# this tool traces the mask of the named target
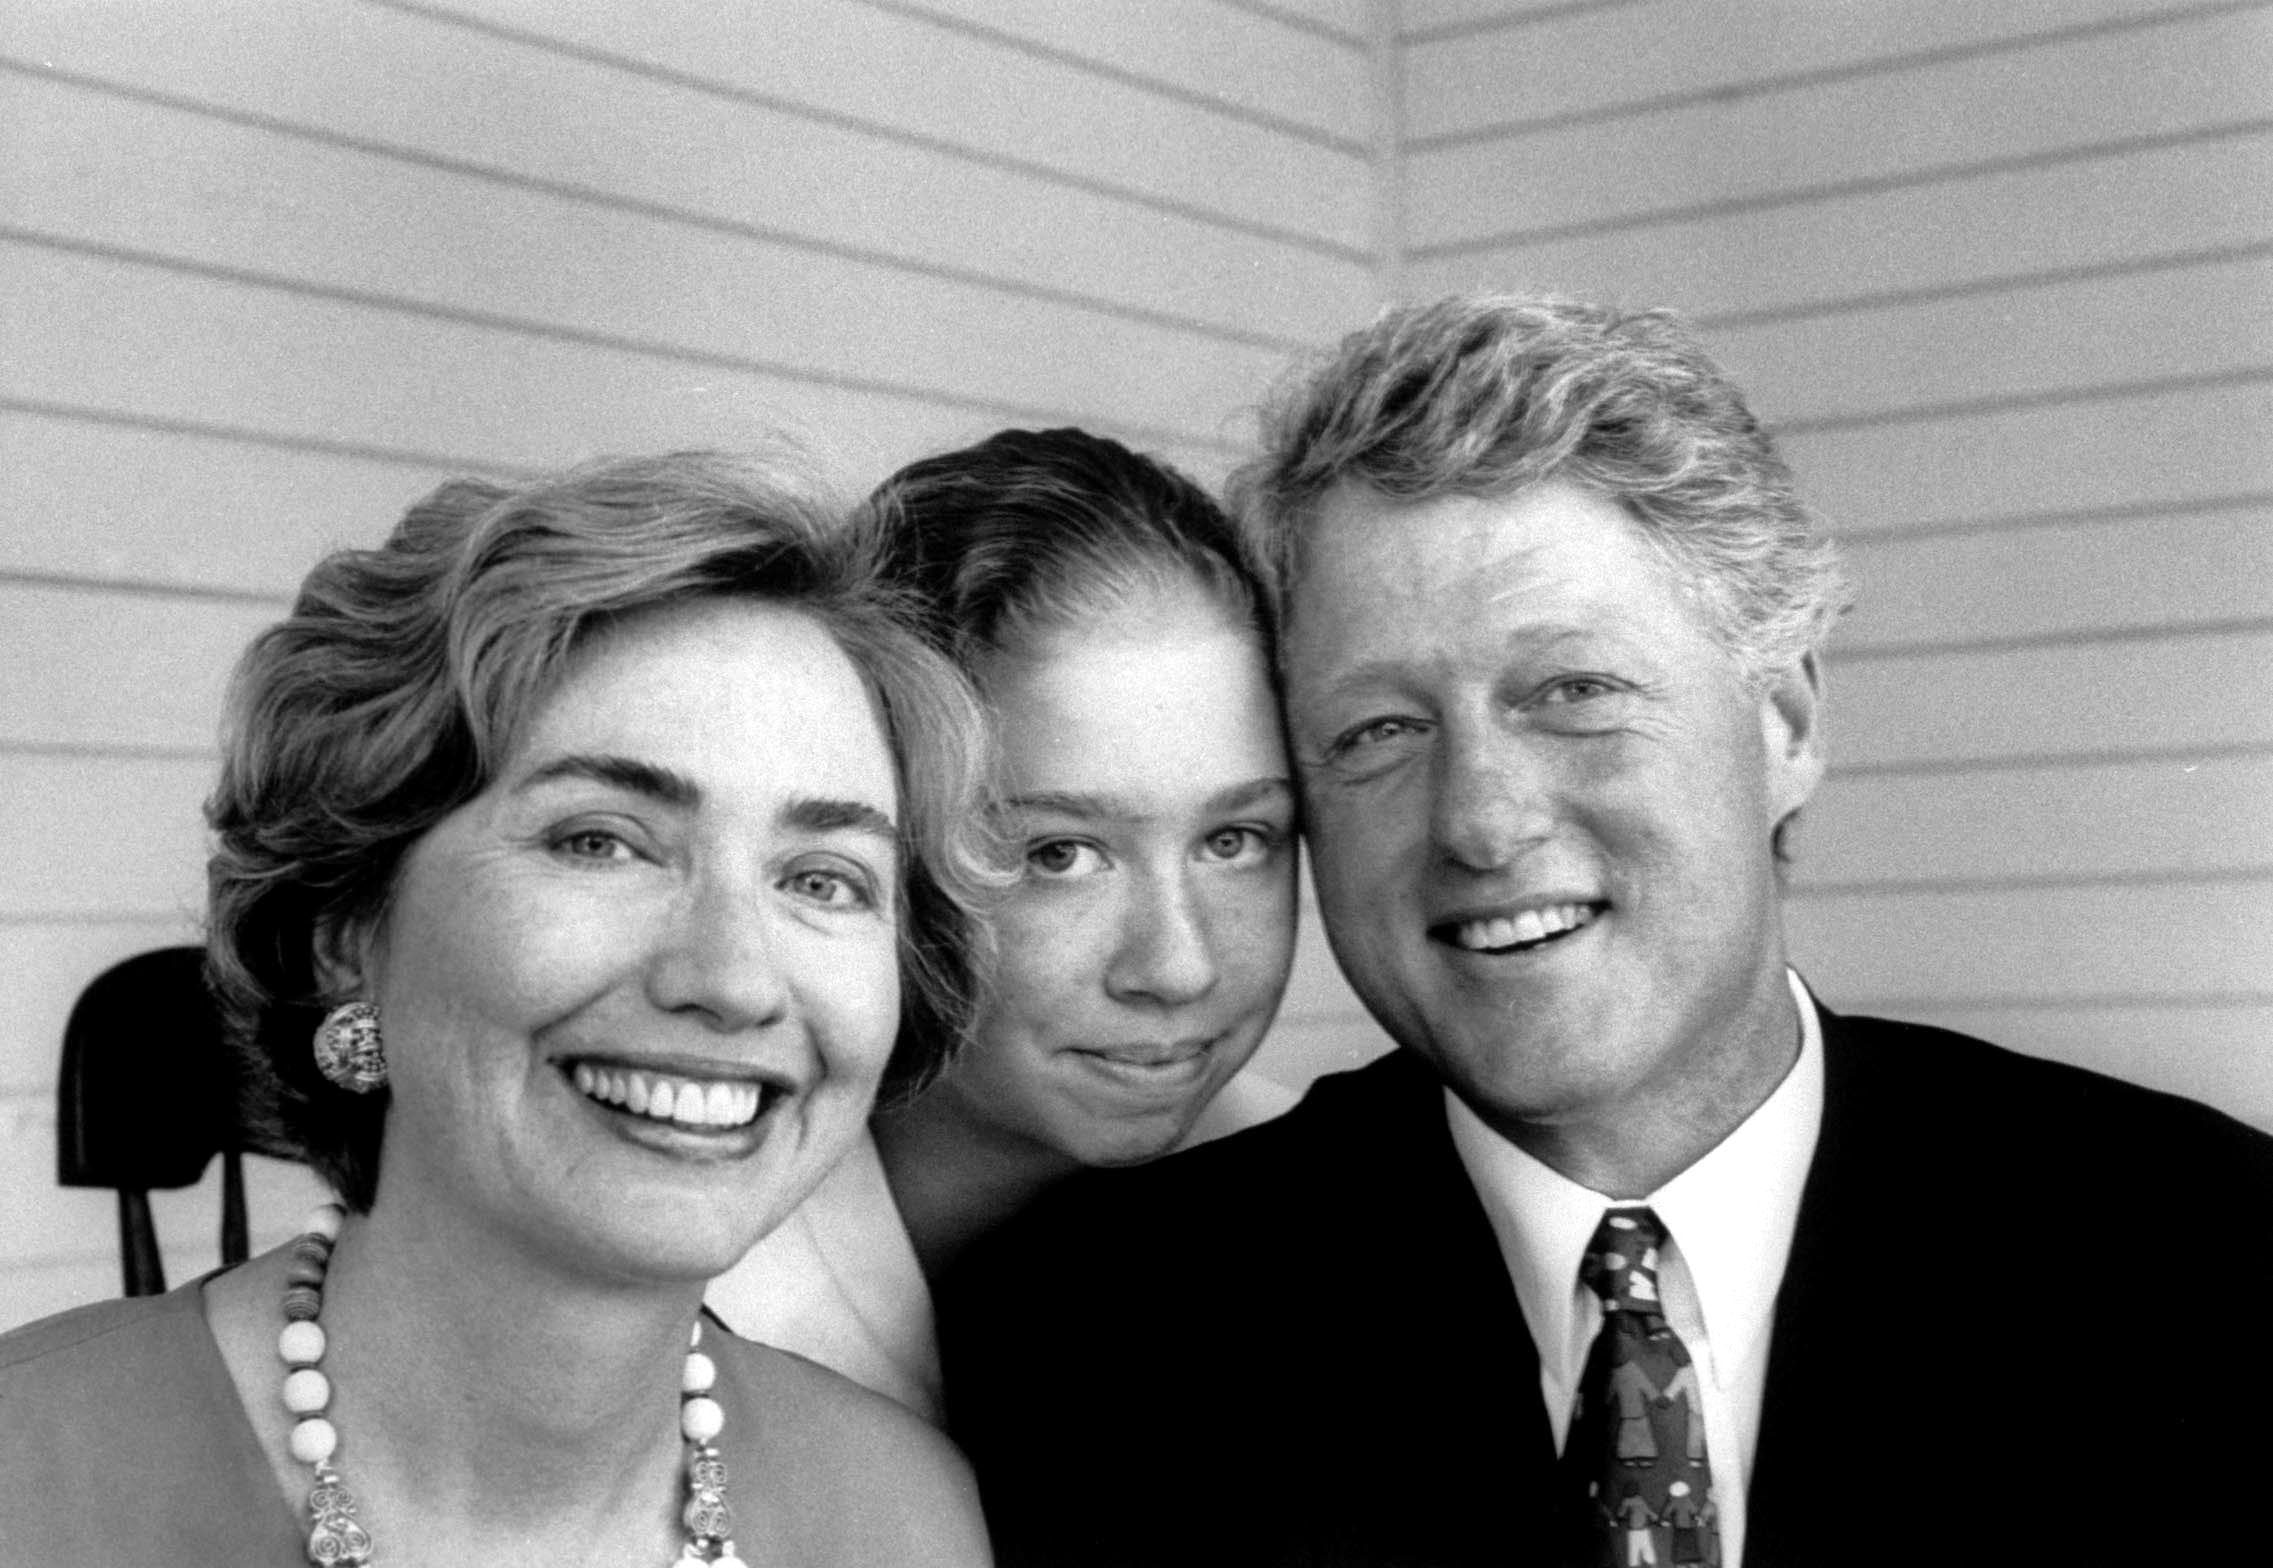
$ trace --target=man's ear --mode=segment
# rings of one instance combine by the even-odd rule
[[[1763,683],[1760,703],[1770,823],[1782,823],[1810,799],[1826,768],[1821,731],[1823,684],[1818,657],[1813,651],[1771,673]]]

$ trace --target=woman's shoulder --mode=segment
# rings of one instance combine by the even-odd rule
[[[760,1465],[769,1481],[758,1489],[789,1513],[778,1521],[797,1547],[797,1560],[984,1566],[989,1560],[976,1490],[966,1461],[942,1433],[895,1401],[791,1352],[737,1340],[715,1352],[743,1392],[742,1407],[755,1413],[758,1429],[734,1447]]]
[[[204,1332],[193,1285],[162,1296],[108,1300],[77,1307],[0,1334],[0,1390],[12,1408],[49,1390],[68,1392],[91,1376],[117,1374],[126,1364],[165,1363],[171,1359],[170,1347]]]
[[[207,1326],[199,1281],[163,1296],[111,1301],[77,1308],[0,1335],[0,1543],[0,1562],[31,1568],[90,1559],[288,1564],[302,1554],[291,1516],[261,1455]],[[128,1490],[137,1501],[130,1509],[118,1503]]]

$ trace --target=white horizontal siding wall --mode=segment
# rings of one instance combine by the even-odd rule
[[[1829,663],[1831,775],[1804,826],[1790,917],[1796,959],[1833,1006],[1919,1017],[2198,1096],[2273,1127],[2273,352],[2273,7],[2129,0],[1883,0],[1870,6],[1775,0],[1589,5],[1407,0],[1403,13],[1404,290],[1537,286],[1689,311],[1755,398],[1844,543],[1863,596]]]
[[[1377,37],[1370,0],[1161,0],[1082,9],[1018,0],[653,0],[638,6],[559,6],[524,0],[24,0],[0,9],[0,786],[0,849],[13,869],[0,899],[0,1326],[116,1289],[115,1219],[108,1195],[54,1188],[54,1070],[64,1018],[81,985],[119,956],[195,936],[216,716],[229,662],[326,548],[377,541],[406,503],[452,472],[519,473],[603,453],[742,442],[786,426],[856,491],[911,456],[1013,423],[1083,422],[1214,478],[1237,456],[1241,413],[1290,354],[1340,333],[1374,303]],[[172,1275],[210,1265],[218,1204],[213,1182],[159,1205]],[[251,1193],[257,1241],[290,1225],[312,1187],[303,1172],[263,1163]],[[1327,971],[1308,1010],[1348,1011]]]

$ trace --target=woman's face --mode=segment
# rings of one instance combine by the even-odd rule
[[[364,991],[379,1007],[393,1087],[375,1216],[415,1205],[414,1220],[624,1279],[703,1278],[728,1266],[811,1188],[860,1130],[893,1041],[897,1015],[896,775],[874,705],[853,664],[815,620],[783,605],[719,601],[636,616],[583,648],[489,788],[424,835],[408,854],[379,927],[364,947]]]
[[[991,659],[977,673],[1001,729],[1000,811],[1023,856],[1023,875],[997,917],[999,957],[975,1041],[942,1085],[967,1115],[1087,1165],[1144,1161],[1170,1150],[1259,1044],[1287,980],[1295,923],[1295,808],[1272,689],[1255,636],[1196,588],[1137,599],[1091,624]]]

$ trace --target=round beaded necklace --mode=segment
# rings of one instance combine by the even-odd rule
[[[293,1457],[313,1467],[314,1481],[308,1500],[311,1525],[306,1554],[320,1568],[365,1568],[374,1562],[372,1539],[357,1517],[357,1505],[332,1461],[341,1440],[327,1413],[332,1391],[329,1379],[318,1368],[328,1341],[318,1321],[329,1260],[345,1215],[339,1204],[322,1204],[312,1210],[289,1248],[283,1306],[286,1323],[278,1338],[278,1352],[289,1370],[283,1384],[283,1403],[296,1419],[288,1444]],[[682,1377],[681,1431],[687,1442],[686,1498],[681,1515],[687,1537],[677,1567],[745,1568],[731,1540],[732,1514],[725,1496],[728,1469],[714,1441],[724,1426],[723,1409],[711,1395],[717,1374],[714,1361],[699,1349],[703,1325],[697,1316]]]

